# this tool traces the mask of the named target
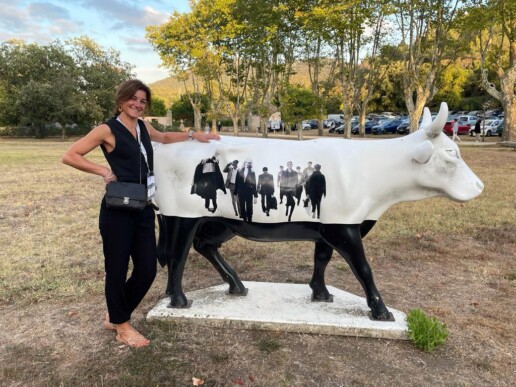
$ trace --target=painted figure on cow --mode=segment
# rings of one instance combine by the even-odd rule
[[[362,240],[383,213],[394,204],[438,196],[444,196],[457,201],[468,201],[479,195],[483,189],[483,184],[461,158],[457,145],[441,132],[448,116],[447,104],[442,104],[440,111],[433,122],[426,108],[420,129],[410,135],[394,139],[363,141],[324,139],[290,142],[282,140],[228,137],[201,147],[194,142],[181,143],[173,146],[162,145],[155,150],[155,170],[157,185],[157,201],[161,211],[160,226],[159,258],[162,265],[169,265],[169,278],[167,288],[172,307],[184,307],[189,305],[182,288],[182,280],[185,264],[190,246],[210,261],[229,285],[229,293],[239,295],[247,291],[235,272],[219,253],[219,246],[236,235],[256,241],[279,241],[302,240],[315,242],[314,269],[310,284],[313,301],[332,301],[325,284],[325,269],[334,251],[338,252],[348,263],[364,290],[372,318],[378,320],[388,320],[391,316],[381,298],[365,255]],[[290,212],[287,206],[269,214],[260,211],[245,221],[236,216],[230,199],[220,201],[217,215],[199,210],[188,191],[188,182],[195,167],[190,160],[196,151],[201,159],[204,153],[217,156],[224,165],[235,159],[252,159],[255,166],[282,165],[282,160],[294,161],[298,165],[305,165],[310,160],[324,166],[340,165],[324,174],[324,191],[306,192],[316,200],[321,195],[323,205],[313,211],[315,216],[304,211]],[[278,180],[280,190],[288,185]],[[293,170],[296,183],[298,174]],[[322,190],[322,182],[316,185]]]
[[[191,194],[196,194],[205,199],[205,208],[209,211],[213,213],[217,210],[217,191],[218,189],[222,190],[225,195],[226,191],[222,174],[219,167],[218,157],[214,156],[213,157],[201,160],[195,169],[192,187],[191,190]]]

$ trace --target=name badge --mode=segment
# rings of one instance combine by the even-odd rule
[[[150,200],[154,198],[155,194],[155,178],[153,174],[149,174],[147,177],[147,200]]]

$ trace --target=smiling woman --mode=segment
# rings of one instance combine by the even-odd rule
[[[156,272],[156,240],[154,228],[155,216],[152,203],[154,183],[153,168],[153,149],[150,141],[162,143],[171,143],[190,139],[202,142],[221,138],[215,133],[202,134],[198,133],[158,132],[149,123],[139,119],[151,105],[151,90],[139,80],[127,80],[118,86],[115,99],[116,103],[115,116],[102,125],[96,127],[83,138],[72,145],[62,158],[62,162],[83,171],[101,176],[107,185],[117,181],[134,184],[147,191],[146,200],[141,200],[143,205],[148,204],[143,209],[133,210],[109,207],[104,196],[102,200],[99,219],[99,227],[103,242],[103,249],[105,260],[105,289],[108,312],[102,325],[107,329],[116,331],[116,340],[133,347],[147,346],[151,342],[133,328],[129,322],[133,312],[143,299],[153,282]],[[93,150],[100,146],[111,169],[95,162],[87,160],[84,156]],[[127,280],[130,259],[133,264],[133,271]]]

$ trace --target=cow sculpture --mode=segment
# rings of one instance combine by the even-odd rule
[[[313,275],[309,284],[312,290],[312,300],[331,302],[332,298],[325,285],[325,269],[335,249],[346,260],[364,290],[372,318],[376,320],[390,320],[392,316],[384,304],[375,283],[363,249],[362,239],[371,229],[379,217],[391,206],[397,203],[441,196],[462,202],[473,199],[483,191],[483,184],[461,158],[458,146],[442,132],[448,113],[447,105],[442,103],[439,113],[433,122],[427,108],[419,130],[409,135],[395,139],[366,141],[354,140],[319,139],[297,142],[267,139],[226,137],[208,144],[198,145],[195,141],[159,146],[155,151],[156,198],[160,211],[159,260],[162,265],[168,265],[169,274],[167,292],[171,299],[170,307],[187,307],[189,303],[182,290],[182,277],[190,246],[209,260],[228,284],[230,294],[245,295],[247,291],[235,272],[220,255],[218,247],[236,235],[255,241],[313,241],[315,245]],[[192,192],[207,188],[194,186],[210,179],[193,179],[203,164],[207,165],[205,173],[228,171],[237,174],[224,176],[231,195],[219,188],[218,208],[206,208],[204,201]],[[266,180],[274,186],[274,194],[268,191],[266,199],[279,198],[277,209],[255,200],[261,191],[261,171],[270,173]],[[239,212],[233,205],[232,194],[239,198]],[[213,168],[212,161],[218,162],[221,168]]]

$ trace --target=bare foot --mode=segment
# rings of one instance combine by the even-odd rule
[[[138,348],[143,347],[149,345],[150,341],[142,335],[127,322],[115,325],[116,331],[117,331],[116,340],[131,347]]]
[[[116,330],[116,328],[115,324],[111,323],[109,320],[109,315],[110,314],[106,313],[105,318],[102,324],[103,324],[104,329],[109,330]]]

